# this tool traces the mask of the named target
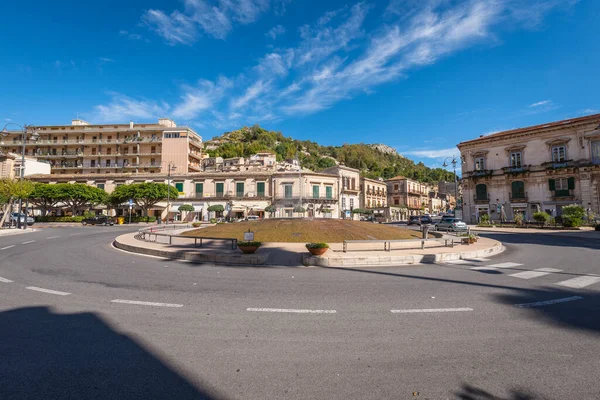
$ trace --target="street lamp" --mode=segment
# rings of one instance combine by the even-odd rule
[[[457,185],[456,164],[458,163],[458,159],[457,156],[450,156],[452,157],[447,157],[444,161],[442,166],[444,167],[448,167],[448,165],[447,160],[450,159],[453,166],[454,177],[455,189],[455,204],[454,215],[456,218],[456,209],[458,205]]]
[[[176,170],[176,166],[175,165],[174,166],[172,161],[168,163],[168,179],[167,183],[168,187],[167,196],[167,211],[166,224],[167,226],[169,221],[170,205],[170,191],[171,183],[170,185],[171,175],[171,171],[175,171]]]
[[[9,132],[6,128],[10,125],[15,125],[21,128],[22,132],[22,150],[21,154],[20,177],[20,181],[24,180],[25,166],[25,147],[27,139],[27,134],[29,129],[32,129],[31,140],[34,142],[39,139],[39,135],[33,126],[23,125],[11,122],[6,124],[0,133],[4,137],[9,136]],[[17,219],[17,226],[19,230],[21,227],[22,201],[22,199],[19,199],[19,215]],[[24,221],[25,223],[25,227],[27,227],[27,220],[25,215]]]

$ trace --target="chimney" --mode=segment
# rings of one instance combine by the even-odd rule
[[[130,120],[130,129],[133,129],[134,125],[134,122]]]

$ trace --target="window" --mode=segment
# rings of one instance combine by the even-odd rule
[[[90,166],[93,167],[97,166],[96,165],[96,161],[95,160],[91,160],[90,162]]]
[[[342,210],[345,210],[346,208],[346,198],[344,195],[342,198]]]
[[[100,189],[104,190],[105,188],[105,184],[103,183],[98,183],[97,186],[98,189]]]
[[[151,146],[151,154],[157,153],[156,152],[156,146]]]
[[[111,148],[107,148],[106,153],[107,151],[107,155],[110,155],[112,153],[112,149]]]
[[[242,182],[237,182],[236,185],[236,197],[244,197],[244,183]]]
[[[164,134],[164,138],[180,138],[180,133],[176,132],[178,133],[166,133]]]
[[[326,197],[327,199],[331,199],[333,198],[332,194],[333,188],[332,186],[326,186]]]
[[[552,161],[556,163],[559,162],[564,162],[566,159],[566,146],[564,145],[561,145],[557,146],[553,146],[552,149]]]
[[[111,161],[110,160],[106,160],[105,164],[107,166],[105,167],[110,167]]]
[[[92,148],[91,150],[91,154],[94,155],[98,154],[97,153],[97,149],[96,148]]]
[[[287,185],[284,185],[284,197],[287,198],[292,198],[292,195],[293,185],[289,184],[285,184]]]
[[[475,171],[484,171],[485,169],[485,158],[483,157],[477,157],[479,158],[475,158]]]
[[[596,164],[600,164],[600,140],[596,140],[591,143],[591,151],[592,163],[598,165]]]
[[[216,196],[219,197],[223,197],[224,191],[224,183],[220,182],[221,183],[216,183]]]
[[[510,164],[511,168],[522,168],[522,153],[520,152],[512,152],[510,156]]]
[[[570,196],[570,191],[575,189],[575,177],[568,177],[570,178],[549,179],[549,189],[554,192],[554,197],[561,197]]]
[[[320,192],[319,194],[320,189],[319,185],[313,185],[312,188],[312,197],[315,198],[319,198],[320,194]]]
[[[399,189],[399,185],[398,184],[394,184],[394,191],[398,191]]]
[[[476,186],[476,200],[488,200],[487,187],[487,185],[483,184],[479,184],[477,185]]]
[[[151,158],[150,161],[150,165],[152,166],[156,166],[156,160],[155,158]]]
[[[202,197],[203,195],[203,183],[196,183],[195,188],[196,193],[196,197]]]
[[[512,190],[511,197],[514,199],[524,199],[525,197],[524,182],[520,181],[514,181],[516,182],[512,182],[511,186]]]
[[[265,197],[265,182],[257,182],[257,196],[260,197]]]
[[[399,199],[395,198],[394,201],[394,205],[399,205]]]
[[[354,198],[350,198],[349,202],[350,206],[350,209],[353,209],[354,207]]]
[[[123,150],[123,154],[127,155],[129,153],[129,149],[128,147],[124,147]]]
[[[183,184],[184,186],[183,182],[177,182],[179,183],[175,183],[175,187],[179,193],[183,193]]]

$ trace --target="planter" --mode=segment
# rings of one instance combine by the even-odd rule
[[[468,240],[469,244],[473,244],[477,242],[477,239],[473,239],[469,238]]]
[[[256,252],[260,246],[241,245],[238,245],[238,248],[245,254],[252,254]]]
[[[327,252],[328,248],[308,248],[308,250],[312,255],[316,256],[320,256]]]

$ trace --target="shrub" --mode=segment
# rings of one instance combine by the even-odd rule
[[[193,222],[192,225],[194,227],[200,227],[202,225],[201,222]]]
[[[329,248],[329,246],[327,243],[321,242],[319,243],[308,243],[306,244],[306,248],[318,249],[325,248]]]
[[[265,208],[265,212],[271,213],[275,213],[277,210],[276,206],[274,205],[270,205],[266,207]]]
[[[535,212],[533,215],[533,219],[538,222],[548,223],[550,221],[551,217],[550,215],[545,212],[541,211],[539,212]]]
[[[216,218],[212,218],[208,221],[212,224],[216,224],[217,223],[217,219]]]
[[[306,211],[306,209],[300,206],[296,206],[298,207],[295,207],[293,211],[297,213],[305,213]]]
[[[212,205],[207,208],[207,211],[214,212],[223,212],[224,210],[224,206],[222,205]]]
[[[195,210],[195,209],[192,205],[188,204],[184,204],[178,207],[178,211],[183,212],[191,212]]]
[[[256,247],[260,247],[262,243],[257,241],[238,241],[237,243],[238,247],[241,246],[247,246]]]
[[[585,216],[585,211],[584,207],[575,205],[571,205],[563,207],[563,213],[562,217],[563,221],[563,226],[568,227],[578,227],[582,225],[584,216]]]
[[[490,218],[488,214],[484,214],[480,216],[480,223],[483,224],[489,224],[490,222]]]
[[[522,214],[518,213],[517,212],[514,216],[515,225],[520,226],[523,224],[523,219],[524,219]]]
[[[143,222],[156,222],[156,219],[158,219],[154,216],[132,216],[131,218],[131,222],[138,222],[136,223]],[[126,222],[130,221],[128,216],[124,216]]]
[[[76,217],[68,216],[38,216],[35,218],[36,222],[61,222],[76,223],[80,223],[84,220],[84,216],[74,216]]]

